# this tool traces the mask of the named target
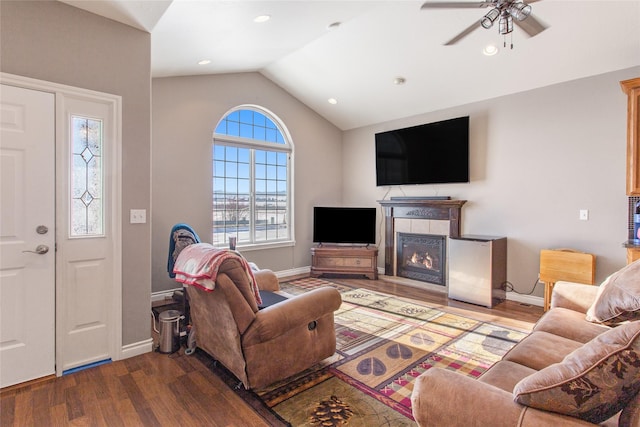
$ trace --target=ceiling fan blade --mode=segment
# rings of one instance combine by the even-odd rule
[[[496,2],[492,0],[485,0],[487,1],[471,2],[458,1],[446,2],[433,2],[429,1],[424,3],[421,7],[421,9],[446,8],[483,8],[492,5]]]
[[[444,44],[445,46],[452,45],[456,43],[468,35],[476,29],[481,27],[479,21],[475,21],[475,22],[461,32],[453,38],[445,43]]]
[[[521,21],[514,20],[515,23],[526,32],[529,36],[533,37],[543,31],[548,27],[533,16],[529,15],[525,20]]]

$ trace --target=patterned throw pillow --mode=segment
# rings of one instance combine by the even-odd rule
[[[577,417],[595,423],[603,422],[624,408],[640,390],[640,320],[618,326],[598,336],[566,356],[562,362],[551,365],[521,380],[514,389],[513,393],[515,402],[528,406]]]
[[[599,287],[597,296],[594,302],[587,312],[586,318],[588,321],[613,325],[629,320],[635,320],[640,318],[640,260],[626,266],[617,272],[608,277]]]

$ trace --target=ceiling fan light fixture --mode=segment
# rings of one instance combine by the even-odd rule
[[[511,33],[513,30],[513,20],[511,16],[510,15],[506,15],[501,17],[499,23],[499,32],[501,35],[505,35]]]
[[[482,18],[480,22],[483,28],[488,29],[492,27],[496,19],[500,16],[500,12],[497,8],[493,8]]]
[[[509,14],[515,19],[519,21],[523,21],[525,19],[530,15],[532,10],[531,6],[522,2],[518,2],[511,5],[508,10]]]

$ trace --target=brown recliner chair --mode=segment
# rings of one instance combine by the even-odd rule
[[[234,259],[228,259],[223,262],[218,272],[214,291],[208,292],[197,287],[187,286],[196,345],[221,363],[243,383],[246,389],[258,389],[302,371],[334,354],[336,347],[336,338],[334,326],[334,311],[341,306],[341,296],[336,289],[329,287],[319,288],[259,310],[246,273],[240,262]],[[277,277],[269,270],[262,270],[254,273],[259,289],[276,292],[280,289]]]

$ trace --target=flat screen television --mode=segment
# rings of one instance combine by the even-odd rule
[[[447,120],[379,133],[375,134],[376,178],[377,186],[420,184],[463,183],[469,182],[469,116]]]
[[[324,207],[314,206],[313,231],[313,242],[321,244],[323,243],[346,244],[375,244],[376,230],[376,208],[360,207]]]

